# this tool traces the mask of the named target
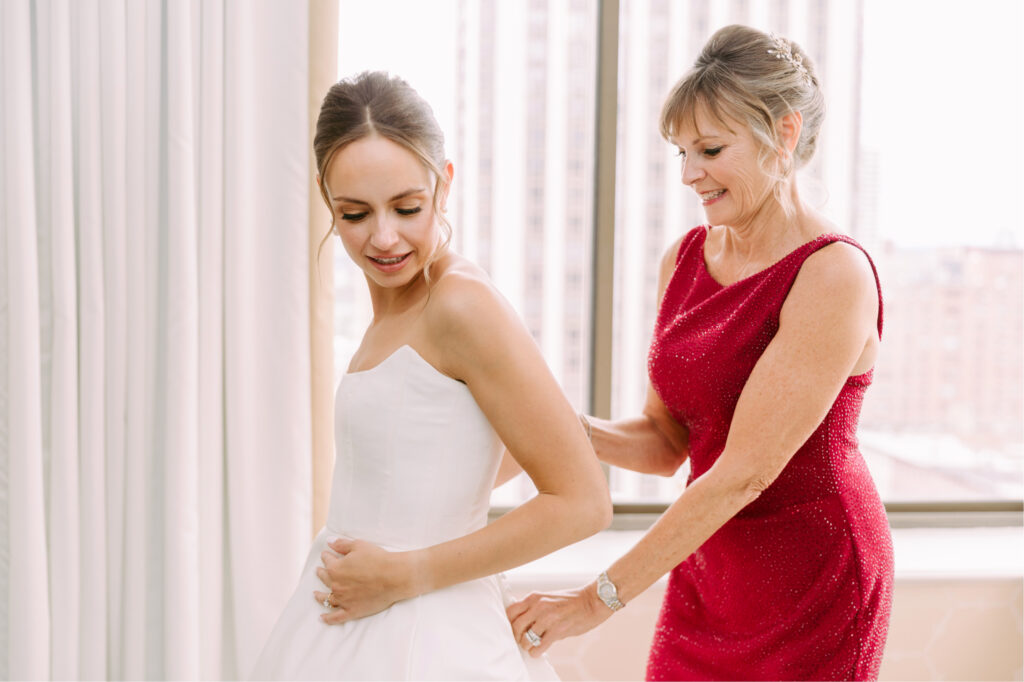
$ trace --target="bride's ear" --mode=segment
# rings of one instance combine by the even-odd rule
[[[443,172],[446,178],[446,181],[440,203],[441,211],[446,213],[447,209],[447,202],[451,187],[451,185],[454,175],[454,167],[452,161],[447,159],[444,165]]]

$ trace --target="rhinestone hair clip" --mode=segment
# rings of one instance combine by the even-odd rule
[[[773,33],[769,33],[770,37],[776,47],[768,50],[768,53],[773,55],[778,59],[785,59],[795,70],[799,72],[807,83],[811,85],[812,81],[808,70],[803,63],[801,55],[793,53],[789,42],[784,38]]]

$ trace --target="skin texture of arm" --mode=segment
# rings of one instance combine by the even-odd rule
[[[772,483],[795,453],[823,420],[847,378],[872,366],[877,348],[877,294],[871,267],[857,248],[838,242],[821,249],[806,260],[780,313],[780,328],[754,368],[740,396],[723,451],[710,470],[693,482],[629,552],[607,568],[608,576],[617,587],[620,600],[626,604],[697,549],[709,537]],[[517,638],[530,626],[542,637],[543,644],[530,652],[540,655],[556,640],[588,631],[612,614],[597,597],[595,582],[576,590],[552,594],[532,594],[507,609]]]
[[[376,613],[396,601],[461,582],[490,575],[527,562],[599,531],[611,521],[611,505],[603,474],[577,418],[529,334],[512,309],[488,283],[468,272],[459,270],[447,272],[434,286],[424,315],[427,342],[421,353],[442,372],[465,383],[516,462],[534,481],[539,494],[477,532],[418,551],[387,552],[367,542],[340,540],[330,545],[335,552],[324,552],[318,575],[333,594],[332,603],[341,605],[322,617],[325,622],[334,624]],[[328,595],[318,592],[314,596],[321,600]]]

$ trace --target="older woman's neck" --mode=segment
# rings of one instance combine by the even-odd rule
[[[802,244],[813,239],[823,233],[825,223],[816,211],[806,206],[801,199],[795,182],[789,181],[784,191],[784,202],[772,197],[767,199],[759,211],[746,224],[726,227],[725,243],[734,253],[753,258],[759,257],[771,260],[782,257]]]

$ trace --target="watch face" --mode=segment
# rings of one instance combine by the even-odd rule
[[[610,583],[604,583],[599,586],[598,590],[599,596],[603,599],[607,600],[615,597],[615,587]]]

